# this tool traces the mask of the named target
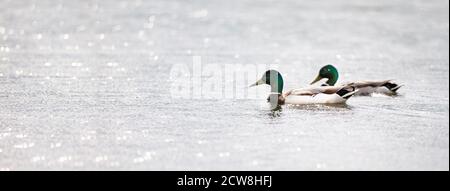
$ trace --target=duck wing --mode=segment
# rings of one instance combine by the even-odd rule
[[[382,86],[387,83],[391,81],[392,80],[386,80],[374,81],[364,80],[362,81],[358,81],[346,83],[343,85],[349,85],[353,86],[357,88],[372,87],[378,87]]]
[[[291,90],[286,93],[285,96],[294,95],[306,95],[313,96],[321,93],[326,94],[333,94],[337,92],[343,88],[345,86],[321,86],[319,87],[308,87],[296,89]]]
[[[383,87],[383,86],[394,92],[399,89],[402,85],[392,82],[392,80],[385,80],[373,81],[366,80],[362,81],[357,81],[344,84],[342,85],[347,86],[351,86],[355,87],[359,89],[369,87],[375,88],[379,87]]]

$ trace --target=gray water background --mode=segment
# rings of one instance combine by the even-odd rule
[[[272,0],[182,1],[151,0],[124,1],[0,0],[0,170],[449,170],[449,5],[447,0],[392,0],[370,1],[349,0],[325,1]],[[231,64],[276,64],[283,75],[286,89],[304,86],[313,79],[321,65],[333,64],[340,70],[340,82],[365,79],[393,79],[406,85],[399,90],[400,96],[390,97],[380,95],[351,98],[345,106],[310,106],[300,107],[286,106],[276,112],[269,111],[264,99],[172,99],[170,92],[169,76],[172,65],[181,63],[190,66],[194,55],[201,56],[205,63]],[[268,92],[268,87],[257,87],[264,91]]]

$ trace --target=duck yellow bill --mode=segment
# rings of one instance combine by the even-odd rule
[[[317,81],[321,81],[319,80],[324,79],[319,75],[314,79],[316,80],[314,80],[309,84],[311,85],[317,82]]]
[[[253,87],[259,85],[264,84],[264,81],[261,79],[259,80],[253,84],[248,87]]]

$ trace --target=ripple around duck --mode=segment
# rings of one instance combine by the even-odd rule
[[[338,111],[336,112],[343,111],[348,111],[352,109],[353,108],[351,105],[345,104],[309,104],[307,105],[290,105],[286,106],[286,108],[293,109],[301,110],[314,111],[318,111],[329,112]]]

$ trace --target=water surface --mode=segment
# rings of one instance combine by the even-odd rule
[[[362,1],[355,0],[323,1],[272,0],[184,1],[153,0],[149,1],[114,1],[0,0],[0,170],[289,170],[449,170],[449,1],[402,0]],[[396,97],[379,96],[351,98],[345,106],[286,106],[275,112],[269,110],[264,99],[172,99],[170,92],[170,70],[176,64],[191,64],[194,55],[202,56],[203,63],[276,65],[285,78],[285,89],[302,87],[314,78],[319,68],[326,64],[333,64],[340,70],[341,82],[364,79],[393,79],[405,85]],[[268,93],[268,87],[258,87],[263,97]]]

